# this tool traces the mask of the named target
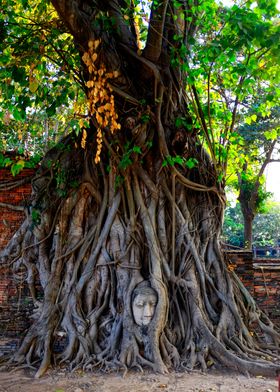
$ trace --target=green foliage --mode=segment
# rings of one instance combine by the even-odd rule
[[[277,242],[280,238],[280,204],[269,202],[265,212],[260,214],[255,219],[253,225],[253,246],[259,247],[264,246],[276,246]],[[225,211],[224,223],[223,228],[223,233],[222,237],[224,242],[234,246],[243,247],[244,245],[243,233],[244,227],[240,204],[238,203],[234,206],[228,206]]]
[[[181,12],[181,2],[176,1],[172,4],[179,14],[175,16],[190,23],[195,21],[197,33],[194,37],[190,36],[186,45],[182,34],[175,32],[170,47],[171,64],[180,66],[186,74],[187,90],[193,122],[189,123],[188,119],[180,116],[175,120],[175,126],[190,132],[197,128],[202,141],[208,150],[216,167],[220,183],[231,165],[240,166],[240,161],[247,152],[241,150],[245,143],[242,134],[236,131],[241,123],[252,126],[258,124],[260,117],[265,118],[269,116],[279,99],[279,25],[276,18],[275,0],[251,2],[226,7],[213,0],[206,0],[196,3],[190,2],[188,10]],[[79,118],[83,119],[87,109],[83,104],[85,97],[82,89],[83,81],[80,70],[80,58],[72,38],[62,26],[56,13],[48,1],[38,0],[31,2],[25,1],[3,0],[2,5],[3,12],[0,16],[0,88],[1,92],[0,103],[0,151],[15,150],[30,155],[42,156],[62,135],[74,129],[78,135],[81,129]],[[136,21],[139,32],[139,38],[143,47],[147,34],[147,24],[150,2],[137,0],[132,7],[126,2],[123,9],[124,23],[130,25],[132,17]],[[95,19],[98,28],[108,31],[115,29],[116,20],[100,10]],[[180,157],[168,157],[162,165],[185,165],[191,169],[198,164],[191,158],[183,162]],[[126,151],[121,159],[120,168],[123,170],[133,163],[133,154],[140,154],[140,151]],[[274,140],[278,133],[276,129],[267,129],[262,133],[267,140]],[[140,118],[143,123],[150,121],[150,116],[146,113]],[[260,95],[264,98],[255,106],[255,97]],[[14,161],[14,173],[21,166]],[[147,104],[143,98],[142,105]]]
[[[193,158],[189,158],[187,159],[181,156],[177,156],[168,156],[164,159],[162,163],[162,167],[164,167],[168,165],[173,166],[176,164],[183,166],[185,166],[191,169],[197,166],[198,162],[197,159]]]
[[[141,147],[135,145],[131,147],[131,144],[129,143],[125,146],[125,150],[123,155],[118,165],[121,170],[125,170],[127,168],[131,165],[132,165],[134,159],[134,155],[141,155],[142,153]]]
[[[267,206],[266,212],[257,216],[254,222],[253,229],[254,234],[253,237],[253,242],[255,246],[276,246],[280,238],[280,205],[276,203],[271,203],[273,204]]]
[[[4,168],[10,166],[13,162],[11,158],[7,157],[5,157],[1,152],[0,155],[0,168]]]
[[[277,12],[274,1],[254,3],[250,1],[230,7],[218,6],[215,2],[203,1],[204,12],[198,30],[198,34],[188,48],[182,49],[182,37],[176,35],[177,47],[172,50],[172,61],[177,65],[181,64],[182,69],[187,72],[188,98],[192,105],[192,115],[200,125],[201,133],[201,139],[205,144],[217,169],[218,176],[226,176],[229,165],[233,162],[240,167],[240,158],[244,157],[245,151],[241,154],[242,144],[242,136],[237,132],[240,124],[245,123],[253,125],[260,119],[268,116],[272,108],[276,107],[279,102],[280,91],[279,86],[279,56],[280,28],[276,18]],[[277,133],[275,129],[268,132],[266,128],[261,132],[268,139],[275,140]],[[261,95],[261,100],[256,106],[255,104]]]
[[[234,207],[227,207],[225,211],[222,238],[225,243],[235,246],[240,247],[244,247],[244,241],[243,232],[244,228],[241,210],[239,203]]]
[[[193,130],[193,126],[194,125],[190,124],[189,118],[188,120],[186,117],[179,116],[181,117],[177,117],[175,121],[175,125],[177,128],[181,128],[182,127],[186,130],[190,132]]]
[[[124,182],[124,177],[119,175],[117,175],[115,181],[115,189],[118,189]]]
[[[34,208],[33,207],[31,213],[32,223],[35,225],[39,225],[41,221],[41,213],[38,209]]]
[[[15,176],[20,173],[20,171],[24,168],[25,164],[25,161],[23,160],[19,160],[17,161],[11,165],[11,172],[13,176]]]
[[[2,3],[2,12],[0,16],[0,29],[1,33],[0,48],[0,130],[1,134],[0,143],[0,151],[14,150],[22,150],[27,155],[42,155],[57,142],[60,135],[64,133],[67,124],[73,117],[75,112],[74,103],[85,98],[79,84],[79,68],[80,60],[71,36],[61,29],[59,20],[51,5],[47,2],[38,0],[34,2],[5,0]]]
[[[250,177],[246,172],[242,172],[241,176],[242,178],[242,182],[238,187],[243,193],[243,197],[249,204],[252,199],[252,195],[255,191],[257,193],[256,198],[254,209],[254,213],[264,213],[267,211],[267,207],[266,203],[272,196],[271,192],[267,192],[265,188],[264,177],[263,177],[261,182],[258,186],[257,183],[259,180],[254,177]]]
[[[20,154],[9,157],[4,154],[0,153],[0,168],[10,168],[12,175],[15,176],[21,172],[23,168],[35,168],[38,164],[40,158],[38,155],[34,155],[34,156],[27,159],[22,155],[20,155]],[[20,151],[21,154],[24,152]]]
[[[62,197],[65,197],[67,194],[67,187],[68,183],[67,178],[67,174],[65,170],[58,165],[56,167],[55,173],[55,177],[57,194]]]

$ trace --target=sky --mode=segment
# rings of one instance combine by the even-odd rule
[[[278,202],[280,202],[280,162],[276,162],[278,163],[272,163],[268,165],[265,175],[266,175],[266,190],[273,193],[274,195],[273,199]]]

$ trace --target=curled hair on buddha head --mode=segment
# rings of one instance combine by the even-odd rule
[[[155,295],[157,298],[157,292],[152,288],[149,280],[143,280],[135,286],[135,287],[132,294],[132,302],[138,295],[142,294],[147,295]]]

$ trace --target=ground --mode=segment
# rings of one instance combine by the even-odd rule
[[[159,375],[148,372],[143,373],[130,371],[124,378],[122,374],[86,373],[82,372],[68,373],[62,370],[57,371],[51,370],[41,379],[35,380],[31,371],[18,370],[12,373],[4,372],[0,372],[0,392],[156,392],[164,391],[169,392],[173,391],[180,392],[244,392],[278,392],[278,381],[274,379],[269,379],[261,377],[257,377],[247,378],[246,376],[227,372],[218,371],[211,371],[205,375],[200,372],[176,373],[171,373],[168,375]]]

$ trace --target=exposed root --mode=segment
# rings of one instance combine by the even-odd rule
[[[132,180],[116,187],[117,170],[112,169],[108,175],[92,164],[92,157],[89,153],[86,157],[78,155],[79,162],[86,158],[85,171],[81,173],[81,165],[64,161],[64,165],[71,168],[69,176],[79,179],[79,186],[69,191],[67,196],[59,197],[47,171],[47,180],[36,181],[37,190],[32,205],[41,207],[41,220],[35,223],[27,219],[2,255],[4,262],[12,261],[15,269],[26,267],[26,277],[36,309],[33,322],[18,351],[9,364],[34,368],[36,361],[41,362],[35,376],[40,378],[52,364],[67,364],[71,370],[82,368],[87,370],[98,368],[106,372],[114,369],[123,370],[125,376],[127,369],[149,367],[155,372],[166,373],[171,369],[201,369],[205,371],[214,364],[223,365],[241,372],[271,376],[279,372],[278,354],[280,335],[269,320],[257,308],[252,298],[235,275],[227,270],[219,247],[218,238],[223,207],[216,191],[207,193],[203,187],[211,188],[209,178],[198,171],[192,172],[203,186],[202,192],[191,190],[162,167],[149,167],[148,152],[146,165],[139,170],[137,158],[134,168],[127,169],[126,178]],[[143,280],[154,293],[157,302],[149,322],[144,325],[137,324],[133,311],[133,292]],[[44,300],[39,303],[35,287],[36,275],[40,279]],[[62,352],[56,354],[53,348],[59,336],[63,336],[65,343]],[[213,169],[202,154],[198,158],[208,174]],[[112,146],[110,165],[113,169],[117,153]],[[258,333],[251,334],[251,326],[258,324]],[[61,160],[69,159],[68,155],[62,155]]]

